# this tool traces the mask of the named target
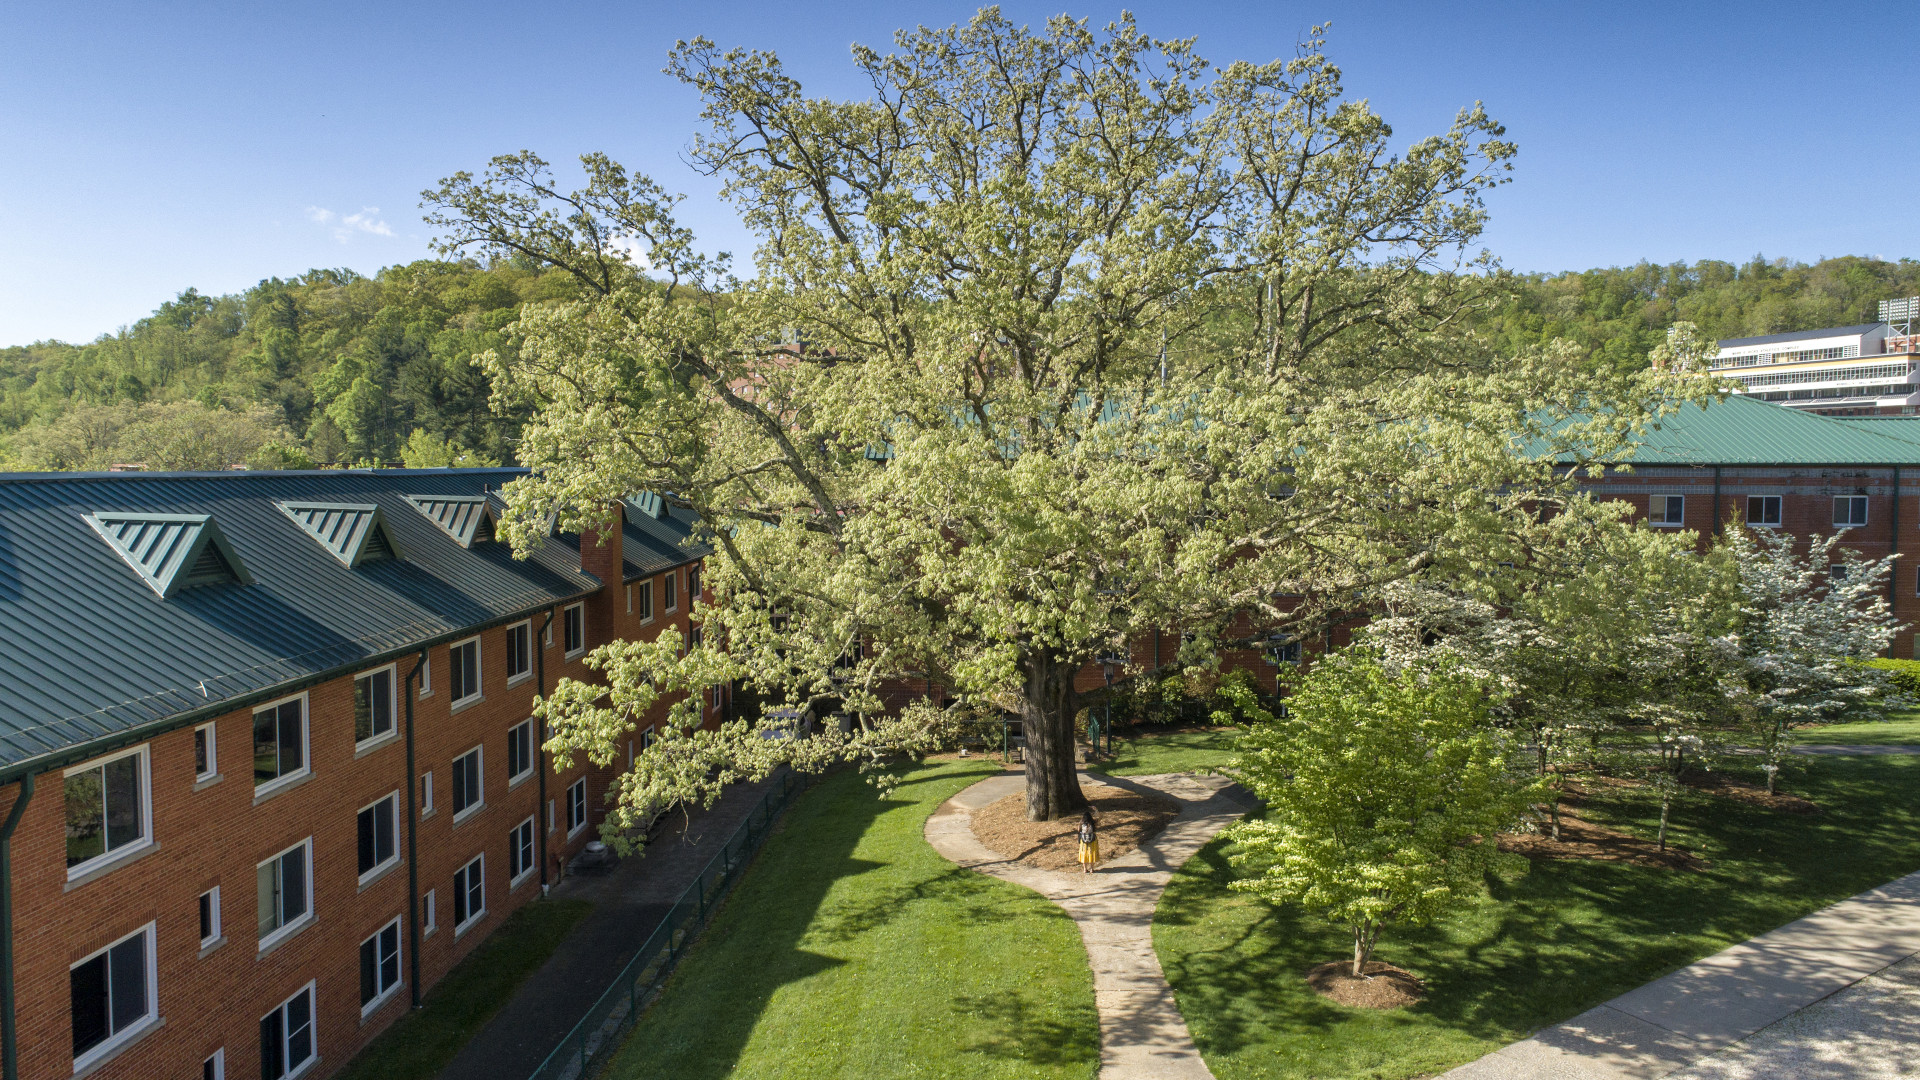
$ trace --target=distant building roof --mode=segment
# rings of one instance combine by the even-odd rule
[[[578,536],[556,534],[521,561],[502,543],[461,544],[409,497],[486,497],[499,506],[497,489],[526,470],[502,468],[296,472],[0,474],[0,611],[10,643],[0,655],[0,777],[47,766],[206,714],[222,712],[601,588],[601,581],[580,571]],[[682,512],[624,528],[627,579],[699,559],[709,549],[680,542],[694,531],[691,517]],[[368,548],[384,541],[398,557],[369,558]],[[202,567],[210,550],[231,567]],[[327,518],[322,505],[344,512]]]
[[[1819,329],[1772,335],[1719,340],[1716,344],[1723,349],[1754,345],[1784,343],[1838,337],[1863,335],[1884,325],[1878,322],[1842,327]]]
[[[1707,406],[1686,405],[1647,432],[1640,446],[1617,459],[1616,464],[1657,465],[1920,465],[1920,432],[1865,421],[1830,418],[1736,394]]]

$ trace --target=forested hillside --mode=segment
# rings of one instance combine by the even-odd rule
[[[415,465],[512,462],[519,418],[492,414],[485,376],[469,362],[476,353],[510,346],[501,333],[523,303],[568,298],[570,278],[520,268],[425,260],[365,277],[346,270],[314,270],[293,280],[268,279],[242,294],[209,298],[190,288],[134,325],[81,346],[55,342],[0,348],[0,464],[15,469],[99,469],[116,462],[143,462],[150,468],[303,467],[311,463],[402,460]],[[1920,261],[1841,257],[1807,265],[1782,260],[1637,266],[1513,278],[1510,300],[1486,319],[1486,330],[1508,351],[1563,336],[1589,347],[1599,365],[1638,367],[1675,320],[1694,321],[1711,337],[1744,336],[1874,321],[1878,300],[1920,294]]]
[[[473,354],[504,345],[500,332],[522,304],[565,297],[570,287],[564,275],[541,275],[508,264],[485,269],[469,263],[421,261],[366,277],[344,270],[314,270],[293,280],[268,279],[242,294],[209,298],[190,288],[134,325],[84,345],[50,342],[0,349],[0,436],[14,468],[101,468],[112,462],[146,462],[150,467],[201,468],[244,462],[271,467],[317,462],[405,459],[423,464],[512,460],[517,420],[490,412],[486,379],[470,361]]]

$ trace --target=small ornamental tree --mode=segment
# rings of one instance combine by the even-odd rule
[[[1893,688],[1887,672],[1866,664],[1891,644],[1897,625],[1890,614],[1886,585],[1894,559],[1869,560],[1837,545],[1844,533],[1812,541],[1805,556],[1796,555],[1793,536],[1735,531],[1725,543],[1738,565],[1742,608],[1741,626],[1734,638],[1739,654],[1751,740],[1763,754],[1769,794],[1776,790],[1778,774],[1790,751],[1794,724],[1879,718]]]
[[[1375,649],[1357,647],[1325,658],[1293,686],[1285,717],[1274,717],[1241,690],[1238,705],[1253,723],[1231,772],[1269,804],[1267,817],[1233,827],[1234,864],[1251,872],[1232,885],[1274,903],[1297,902],[1351,928],[1353,975],[1364,976],[1380,932],[1389,925],[1426,923],[1475,894],[1499,833],[1512,827],[1538,793],[1508,735],[1490,722],[1490,699],[1483,680],[1439,654],[1388,670]]]

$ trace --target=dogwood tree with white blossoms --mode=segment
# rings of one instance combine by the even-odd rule
[[[1292,59],[1212,67],[1184,40],[1152,40],[1127,17],[1100,31],[1066,17],[1029,30],[988,9],[963,26],[902,32],[891,54],[856,47],[853,60],[872,93],[860,101],[809,97],[773,54],[682,43],[667,69],[704,96],[706,126],[688,153],[722,188],[758,245],[749,277],[700,255],[660,184],[590,155],[585,188],[564,192],[537,156],[514,154],[426,193],[447,249],[542,261],[573,274],[583,298],[522,309],[514,349],[486,360],[498,396],[531,410],[519,453],[534,475],[510,485],[504,535],[521,545],[555,518],[568,530],[608,524],[620,496],[652,490],[696,514],[713,546],[703,642],[694,648],[609,646],[593,654],[611,690],[564,684],[543,707],[555,750],[610,761],[647,703],[725,680],[746,680],[776,707],[843,711],[859,722],[812,740],[760,739],[749,722],[700,733],[688,708],[622,784],[619,797],[636,818],[659,798],[711,797],[725,780],[771,766],[917,752],[958,719],[1013,711],[1025,725],[1029,816],[1051,819],[1083,805],[1072,754],[1077,671],[1132,635],[1179,628],[1186,642],[1166,668],[1209,666],[1223,642],[1314,631],[1376,587],[1412,574],[1467,577],[1560,545],[1565,521],[1538,513],[1570,490],[1555,456],[1605,459],[1677,398],[1708,393],[1701,381],[1592,371],[1564,344],[1505,357],[1462,325],[1499,287],[1490,260],[1472,247],[1485,221],[1481,193],[1503,180],[1514,149],[1477,105],[1436,136],[1403,141],[1362,101],[1348,100],[1316,33]],[[882,690],[904,684],[934,691],[902,713],[883,709]]]
[[[1730,535],[1726,544],[1738,566],[1742,620],[1733,640],[1738,656],[1751,732],[1764,758],[1768,792],[1773,793],[1794,737],[1795,724],[1880,718],[1893,693],[1886,672],[1864,664],[1888,648],[1899,625],[1892,616],[1886,588],[1895,557],[1870,560],[1840,545],[1845,532],[1811,540],[1804,555],[1797,554],[1794,536],[1741,530]]]

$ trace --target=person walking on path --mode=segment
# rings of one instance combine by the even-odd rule
[[[1099,849],[1094,810],[1090,805],[1084,809],[1079,828],[1079,860],[1085,873],[1092,873],[1099,858]]]

